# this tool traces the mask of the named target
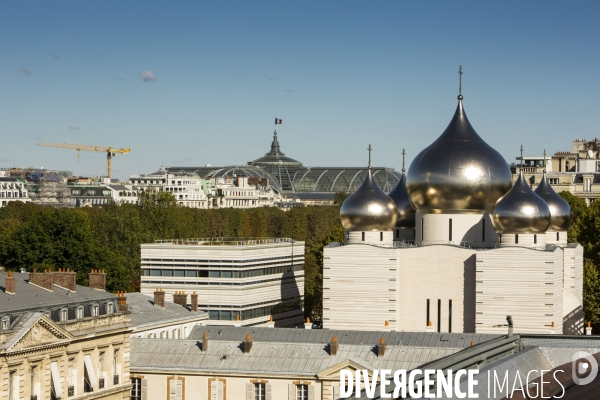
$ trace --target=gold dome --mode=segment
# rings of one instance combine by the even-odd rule
[[[398,215],[397,209],[393,200],[381,190],[373,180],[370,166],[364,182],[356,191],[346,198],[341,207],[340,211],[341,221],[344,229],[351,231],[386,231],[394,228]]]
[[[498,233],[517,234],[540,234],[546,231],[550,223],[550,210],[546,202],[531,189],[525,180],[521,171],[517,180],[509,192],[500,198],[496,204],[492,216],[492,224]]]
[[[511,172],[504,158],[478,135],[469,122],[463,108],[461,95],[459,97],[458,106],[451,122],[439,138],[416,156],[409,168],[407,176],[407,190],[413,207],[420,212],[456,211],[491,212],[497,200],[511,188]]]

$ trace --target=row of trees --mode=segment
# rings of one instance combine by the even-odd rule
[[[295,208],[285,212],[275,208],[201,210],[179,207],[170,193],[143,193],[139,205],[126,204],[122,205],[110,204],[102,208],[59,209],[39,206],[31,203],[12,202],[0,210],[0,265],[12,270],[24,268],[28,271],[48,269],[70,268],[77,272],[78,284],[87,285],[89,271],[93,269],[104,269],[107,273],[107,290],[112,291],[122,290],[133,291],[139,290],[140,268],[140,245],[158,239],[216,237],[289,237],[306,242],[305,261],[305,306],[308,317],[320,317],[322,290],[322,247],[333,240],[343,240],[343,232],[339,220],[339,209],[335,207],[315,207]]]

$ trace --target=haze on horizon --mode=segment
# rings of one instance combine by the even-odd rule
[[[458,67],[462,64],[464,105],[469,119],[482,138],[501,153],[509,163],[514,161],[522,143],[527,156],[569,150],[571,140],[598,137],[600,40],[600,3],[591,1],[425,2],[392,1],[296,2],[259,1],[253,2],[59,1],[8,1],[0,5],[0,168],[32,166],[71,171],[79,175],[103,175],[106,155],[82,151],[78,164],[77,151],[36,147],[36,141],[61,142],[131,148],[131,153],[113,158],[113,176],[121,178],[154,171],[160,166],[243,165],[267,152],[276,127],[283,152],[309,166],[366,166],[368,143],[373,146],[373,165],[401,168],[401,148],[407,148],[407,167],[414,156],[442,133],[454,113],[458,88]],[[283,124],[274,126],[275,117],[283,119]]]

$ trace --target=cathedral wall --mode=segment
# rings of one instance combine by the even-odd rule
[[[506,316],[510,314],[513,318],[515,332],[547,334],[551,333],[553,321],[555,325],[555,333],[562,334],[563,298],[563,254],[560,249],[540,250],[518,247],[506,247],[494,249],[477,251],[476,286],[476,333],[506,334]]]
[[[438,332],[438,324],[440,332],[474,332],[474,304],[475,300],[474,287],[475,250],[453,246],[441,245],[398,249],[398,318],[397,330],[417,332],[422,332],[426,330],[428,320],[432,321],[432,330]],[[452,313],[450,319],[450,300],[452,300]],[[429,300],[429,318],[427,318],[427,306]]]
[[[497,235],[488,214],[479,214],[475,213],[471,214],[423,214],[417,212],[415,225],[416,231],[416,245],[454,244],[469,247],[494,247],[497,240]]]
[[[390,322],[390,329],[396,329],[397,292],[397,249],[390,247],[381,247],[359,244],[350,244],[346,245],[331,245],[324,248],[323,287],[323,327],[329,329],[382,330],[386,320]]]

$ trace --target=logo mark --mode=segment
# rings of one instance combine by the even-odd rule
[[[586,385],[590,383],[595,379],[598,374],[598,364],[594,357],[589,353],[583,351],[579,351],[573,355],[572,362],[572,370],[573,380],[576,385]]]

